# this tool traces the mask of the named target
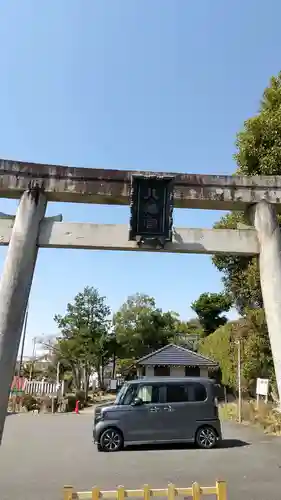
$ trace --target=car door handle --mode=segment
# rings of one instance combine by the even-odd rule
[[[157,407],[152,407],[152,409],[151,407],[149,411],[152,412],[158,412],[161,410]]]
[[[170,406],[166,406],[168,407],[164,407],[163,410],[166,411],[171,412],[176,411]]]

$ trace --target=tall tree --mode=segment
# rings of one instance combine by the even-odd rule
[[[197,350],[198,346],[198,342],[201,337],[205,335],[201,324],[198,318],[192,318],[187,321],[183,321],[178,318],[176,321],[174,329],[175,329],[174,337],[173,337],[172,341],[176,344],[189,349]],[[197,337],[197,340],[194,339]]]
[[[184,321],[177,319],[175,324],[176,334],[185,334],[186,336],[191,335],[200,335],[202,332],[202,327],[198,318],[191,318],[190,320]]]
[[[123,304],[118,312],[114,315],[113,322],[116,338],[120,346],[122,346],[127,358],[137,358],[142,356],[153,350],[157,349],[166,345],[173,336],[176,322],[176,315],[171,312],[164,312],[160,309],[156,307],[155,299],[144,294],[138,294],[128,297],[127,301]]]
[[[238,167],[236,174],[241,175],[281,175],[281,72],[275,77],[271,78],[269,86],[264,91],[258,114],[245,121],[243,129],[237,136],[236,144],[237,150],[234,157]],[[234,303],[240,313],[244,314],[248,307],[258,309],[263,307],[263,303],[260,285],[258,259],[254,257],[224,256],[215,256],[213,260],[214,264],[224,275],[223,280],[226,290],[232,297]],[[239,212],[233,212],[220,220],[214,227],[221,228],[238,228],[240,223],[249,224],[246,214]]]
[[[227,317],[221,314],[224,312],[228,312],[231,307],[231,300],[229,296],[222,293],[204,293],[199,296],[199,298],[191,304],[191,308],[197,315],[203,330],[205,336],[206,336],[212,333],[219,327],[223,325],[227,322]]]
[[[231,321],[214,332],[207,337],[201,340],[199,348],[200,352],[218,362],[220,366],[222,383],[232,389],[237,390],[237,340],[239,337],[241,344],[241,363],[242,389],[253,396],[255,395],[256,379],[259,377],[269,378],[271,382],[272,395],[275,397],[276,393],[276,384],[273,364],[269,340],[267,332],[265,317],[263,309],[256,309],[247,312],[246,316],[235,321]]]
[[[84,291],[77,294],[72,303],[67,304],[67,310],[65,316],[57,315],[54,318],[61,332],[61,337],[58,341],[57,346],[61,353],[61,357],[67,361],[71,367],[73,375],[73,379],[77,390],[81,389],[81,382],[83,382],[85,392],[87,393],[89,377],[93,367],[94,367],[98,374],[100,384],[102,385],[102,370],[104,362],[105,350],[105,346],[107,339],[110,322],[109,321],[110,308],[106,304],[105,297],[100,296],[98,290],[92,287],[85,287]]]

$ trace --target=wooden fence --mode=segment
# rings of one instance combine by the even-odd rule
[[[166,489],[155,489],[151,488],[147,485],[144,485],[142,489],[131,489],[126,490],[123,486],[119,486],[116,490],[105,491],[95,487],[90,491],[76,492],[72,486],[65,486],[63,500],[93,500],[106,499],[123,500],[126,498],[137,498],[145,500],[149,500],[153,497],[167,497],[168,500],[174,500],[177,496],[186,497],[190,497],[194,500],[200,500],[202,495],[209,495],[216,496],[217,500],[227,500],[227,496],[226,483],[223,481],[217,481],[215,487],[202,487],[196,482],[192,484],[192,487],[186,488],[178,488],[173,484],[169,484]]]
[[[30,381],[27,381],[24,388],[24,392],[31,395],[36,396],[51,396],[56,394],[56,384],[57,383],[41,381],[34,380]]]
[[[57,396],[58,390],[60,395],[64,395],[64,379],[58,388],[56,383],[52,382],[33,380],[30,381],[25,378],[21,377],[14,377],[11,387],[11,391],[10,395],[18,395],[29,394],[35,396]]]

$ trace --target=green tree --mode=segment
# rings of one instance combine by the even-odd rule
[[[222,281],[224,285],[225,293],[230,296],[233,303],[239,313],[243,315],[248,308],[258,309],[263,307],[263,302],[260,283],[258,257],[227,255],[215,255],[212,260],[218,270],[223,273]],[[245,224],[247,221],[243,213],[238,212],[234,212],[222,218],[214,227],[218,229],[222,228],[235,229],[239,229],[239,223]]]
[[[25,378],[29,379],[31,374],[32,377],[32,380],[42,380],[43,374],[41,370],[36,367],[34,362],[33,361],[29,361],[25,363],[24,362],[22,369],[22,376]]]
[[[224,325],[227,321],[227,317],[221,314],[224,312],[228,312],[231,307],[231,300],[229,296],[225,294],[221,293],[204,293],[199,296],[199,298],[191,304],[191,308],[197,315],[202,328],[204,336],[207,336],[214,332],[218,327]]]
[[[188,321],[184,321],[177,319],[174,327],[175,331],[173,339],[171,339],[173,343],[189,349],[195,350],[196,352],[198,345],[198,341],[194,340],[194,336],[198,336],[198,340],[205,334],[198,318],[192,318]]]
[[[235,360],[235,347],[233,341],[233,329],[232,322],[230,322],[220,327],[214,332],[200,341],[199,348],[199,352],[220,364],[219,365],[221,373],[221,380],[222,384],[232,389],[236,389],[237,372]]]
[[[248,176],[261,175],[281,175],[281,72],[275,77],[271,78],[270,84],[264,91],[258,114],[245,121],[242,131],[237,134],[236,146],[237,150],[234,157],[238,167],[235,174]],[[213,261],[215,265],[223,274],[223,281],[226,292],[232,296],[233,302],[240,313],[244,314],[247,308],[263,308],[263,303],[260,285],[258,259],[254,257],[236,256],[214,256]],[[240,223],[249,224],[246,214],[239,212],[233,212],[220,220],[214,227],[221,228],[238,228]]]
[[[138,358],[153,350],[158,349],[168,344],[174,333],[177,316],[171,312],[164,312],[160,309],[156,307],[155,300],[147,295],[138,293],[130,296],[120,309],[114,316],[113,321],[114,329],[118,344],[123,348],[124,357],[129,358]]]
[[[203,354],[218,362],[221,370],[221,380],[223,384],[234,390],[237,390],[237,340],[240,339],[241,345],[241,361],[242,389],[253,396],[255,392],[256,379],[259,377],[269,378],[274,389],[275,385],[275,379],[274,370],[270,346],[264,313],[262,309],[248,310],[244,317],[235,321],[231,321],[218,329],[200,342],[199,351]]]
[[[247,385],[252,395],[255,391],[257,377],[270,379],[273,392],[277,395],[277,392],[274,367],[271,350],[264,310],[262,309],[258,309],[254,310],[248,310],[246,316],[246,322],[248,330],[245,339],[243,353],[243,369],[242,371],[244,379],[247,380]]]
[[[177,319],[175,325],[176,335],[178,334],[182,334],[187,336],[190,335],[198,335],[202,334],[202,327],[198,318],[191,318],[190,320],[184,321]]]
[[[108,337],[110,308],[106,304],[105,297],[100,296],[98,290],[92,287],[86,287],[83,292],[77,294],[72,303],[67,304],[67,310],[65,316],[57,315],[54,318],[61,332],[61,337],[58,341],[57,347],[61,353],[61,358],[67,362],[71,368],[73,376],[73,381],[77,390],[80,390],[82,381],[86,394],[88,390],[89,376],[93,368],[97,371],[101,386],[103,382],[103,368],[105,360],[106,344]]]

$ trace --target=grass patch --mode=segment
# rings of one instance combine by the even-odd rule
[[[242,410],[241,414],[243,423],[249,423],[263,429],[264,432],[270,434],[281,435],[281,414],[275,409],[273,405],[269,403],[267,404],[261,401],[257,409],[256,401],[242,401]],[[219,413],[222,421],[228,420],[237,421],[238,419],[238,406],[236,402],[221,405]]]

